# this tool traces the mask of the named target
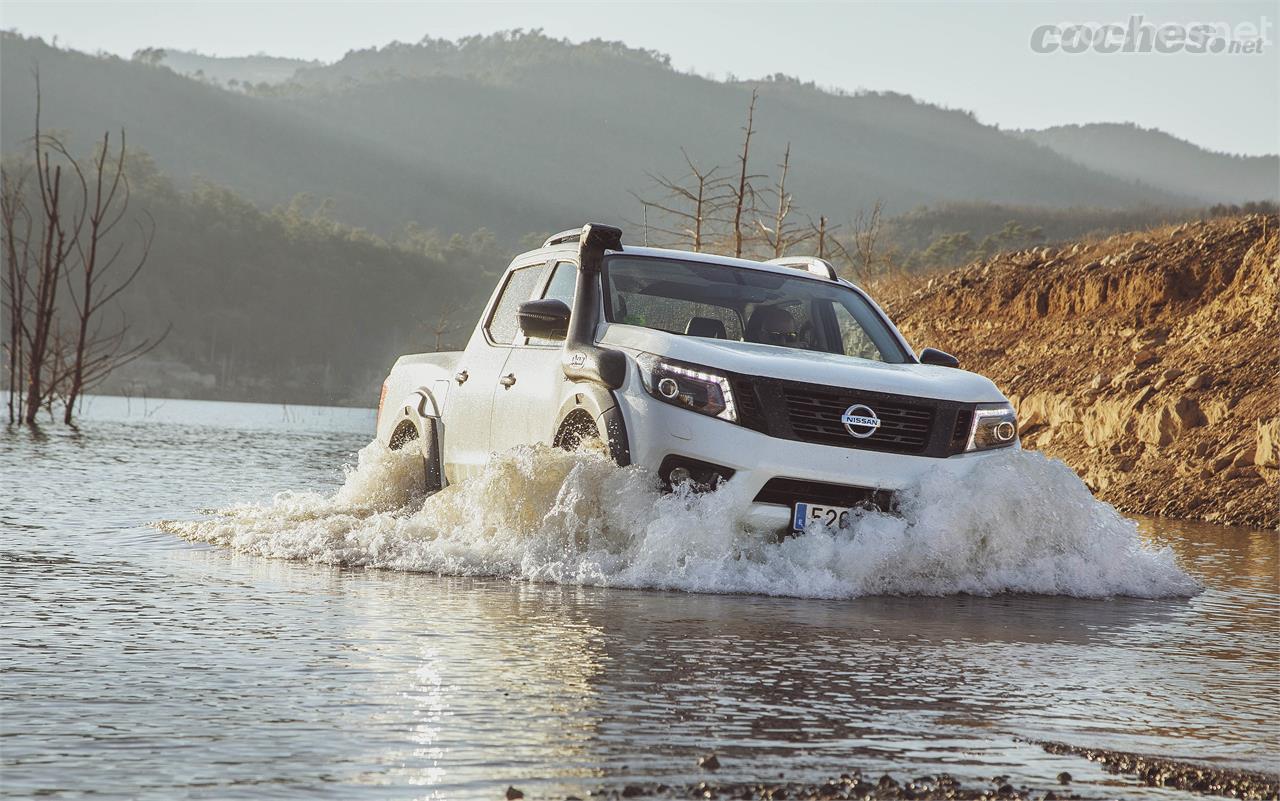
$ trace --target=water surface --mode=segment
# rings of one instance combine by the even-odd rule
[[[1011,778],[1049,788],[1059,770],[1071,771],[1086,796],[1191,797],[1168,790],[1146,790],[1073,757],[1050,756],[1024,740],[1049,739],[1271,771],[1280,769],[1276,649],[1280,633],[1277,544],[1274,532],[1145,521],[1147,543],[1169,547],[1205,590],[1191,597],[1094,599],[1026,594],[812,598],[696,593],[359,568],[266,558],[182,539],[147,523],[199,518],[198,510],[264,501],[285,488],[332,492],[372,433],[372,413],[358,410],[94,398],[80,433],[57,427],[0,434],[0,547],[4,637],[0,647],[0,790],[6,797],[201,798],[498,798],[507,784],[552,797],[636,780],[698,781],[697,756],[718,752],[724,779],[822,779],[851,769]]]

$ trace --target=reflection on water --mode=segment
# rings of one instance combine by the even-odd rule
[[[9,480],[0,501],[0,593],[4,606],[0,693],[5,793],[157,797],[496,798],[509,782],[531,794],[575,792],[630,780],[698,781],[697,755],[715,750],[725,779],[816,778],[862,769],[986,776],[1000,773],[1047,788],[1060,769],[1099,783],[1105,775],[1078,759],[1048,755],[1019,740],[1041,738],[1266,769],[1280,769],[1276,651],[1280,624],[1275,533],[1145,520],[1145,536],[1172,549],[1207,590],[1188,600],[1091,600],[1038,596],[873,597],[840,601],[607,589],[350,569],[268,560],[186,543],[143,524],[298,487],[334,487],[342,478],[335,468],[368,439],[372,421],[368,412],[168,401],[148,413],[96,398],[83,431],[0,434],[0,472]],[[1171,791],[1125,787],[1124,794],[1169,797]]]

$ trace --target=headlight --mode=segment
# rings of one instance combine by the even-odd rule
[[[737,422],[736,407],[732,390],[725,374],[699,366],[666,360],[652,354],[641,354],[637,359],[645,389],[659,400],[697,412],[732,422]]]
[[[997,403],[995,404],[979,404],[975,411],[967,444],[966,451],[977,451],[1010,446],[1017,442],[1017,425],[1016,414],[1009,403]]]

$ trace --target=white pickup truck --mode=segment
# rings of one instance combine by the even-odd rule
[[[541,248],[515,257],[492,295],[464,351],[408,355],[397,360],[384,384],[378,412],[378,438],[392,448],[419,447],[423,457],[425,490],[432,491],[481,471],[493,454],[523,444],[539,443],[573,449],[586,438],[599,437],[619,465],[638,464],[655,471],[665,488],[688,482],[695,490],[731,482],[755,500],[741,513],[743,524],[800,532],[813,520],[838,526],[858,507],[893,511],[896,494],[942,461],[960,470],[997,449],[1018,447],[1016,416],[1006,397],[985,377],[957,369],[957,359],[928,347],[917,354],[878,306],[860,288],[838,277],[829,262],[807,257],[760,262],[689,252],[623,245],[620,229],[590,224],[549,238]]]

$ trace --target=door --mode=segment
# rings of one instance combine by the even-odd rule
[[[477,327],[459,363],[444,411],[443,457],[446,475],[452,483],[479,473],[487,463],[492,450],[490,425],[495,393],[503,388],[499,380],[519,331],[516,318],[517,306],[528,300],[543,283],[545,263],[515,267],[509,271],[495,300],[491,302],[484,323]]]
[[[522,332],[517,337],[503,368],[498,390],[494,398],[491,448],[496,451],[503,451],[519,445],[536,443],[553,444],[557,413],[565,380],[561,362],[564,340],[550,340],[525,337]],[[561,300],[572,310],[577,276],[576,264],[563,261],[556,263],[540,297]]]

